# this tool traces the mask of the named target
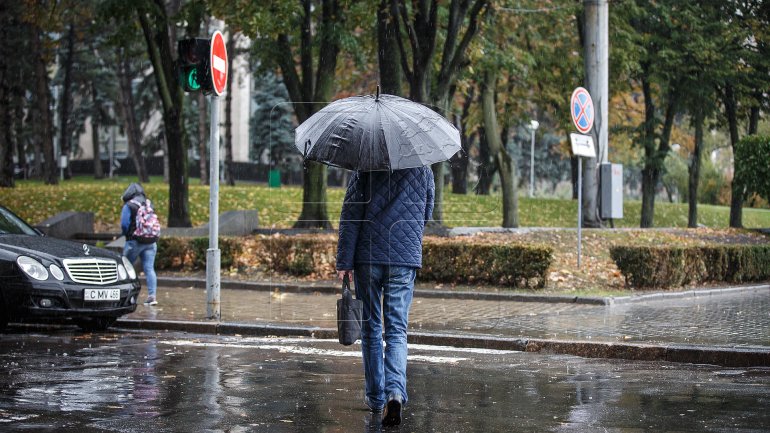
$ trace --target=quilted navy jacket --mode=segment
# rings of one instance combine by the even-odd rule
[[[431,219],[434,203],[435,186],[432,171],[428,166],[394,171],[355,172],[349,182],[342,209],[339,226],[339,234],[336,269],[341,270],[352,270],[356,264],[376,264],[420,268],[422,263],[422,243],[425,221]]]

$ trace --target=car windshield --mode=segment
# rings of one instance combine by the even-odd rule
[[[16,215],[4,208],[0,206],[0,234],[16,234],[39,235],[39,233]]]

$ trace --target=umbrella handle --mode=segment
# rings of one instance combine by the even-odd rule
[[[304,151],[303,155],[305,159],[306,157],[307,159],[308,149],[310,145],[310,141],[309,139],[305,141]]]
[[[376,89],[376,96],[375,101],[379,101],[380,91],[380,86],[381,85],[377,84]]]

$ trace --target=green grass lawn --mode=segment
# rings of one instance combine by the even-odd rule
[[[128,177],[97,181],[90,177],[78,177],[56,186],[47,186],[38,181],[20,181],[16,188],[0,188],[0,202],[31,223],[36,224],[62,211],[94,211],[97,226],[117,226],[122,203],[120,197],[123,191],[136,178]],[[291,227],[300,213],[302,192],[300,187],[269,188],[263,184],[240,184],[234,187],[220,186],[220,211],[258,209],[261,227]],[[447,226],[499,226],[502,219],[500,195],[480,196],[445,193],[444,218]],[[520,195],[519,204],[520,227],[572,227],[576,226],[577,202],[569,200],[538,198],[530,199]],[[209,187],[197,184],[197,179],[191,179],[189,191],[189,212],[193,225],[203,224],[208,221],[209,201]],[[654,223],[658,227],[687,227],[687,205],[656,201]],[[160,178],[154,177],[144,186],[155,207],[164,226],[168,210],[168,187]],[[718,228],[728,227],[729,207],[701,205],[699,209],[699,222],[707,227]],[[770,210],[744,208],[743,225],[749,228],[770,227]],[[639,227],[641,202],[627,200],[624,204],[624,219],[615,221],[615,227]],[[328,210],[331,221],[336,227],[344,194],[342,188],[329,188],[328,193]]]

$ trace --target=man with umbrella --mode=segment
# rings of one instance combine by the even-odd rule
[[[305,157],[331,165],[355,170],[349,182],[341,212],[336,269],[341,279],[352,274],[355,284],[356,298],[363,301],[362,348],[365,382],[366,405],[375,413],[383,412],[382,423],[386,427],[400,424],[402,408],[408,399],[406,383],[408,313],[411,304],[416,271],[422,265],[422,241],[425,224],[432,216],[435,188],[433,176],[429,164],[448,159],[460,149],[459,132],[445,118],[426,107],[396,96],[382,95],[359,96],[339,100],[324,108],[297,128],[296,144]]]

